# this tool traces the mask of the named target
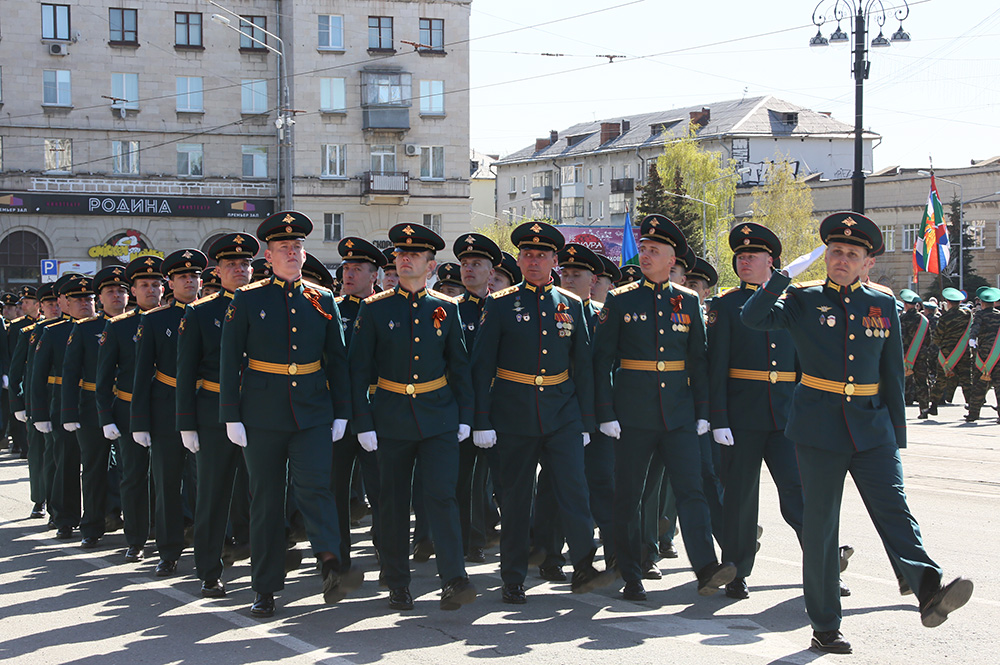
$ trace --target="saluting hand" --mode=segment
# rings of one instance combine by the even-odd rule
[[[714,441],[721,445],[730,446],[734,446],[734,439],[730,428],[719,428],[712,431]]]

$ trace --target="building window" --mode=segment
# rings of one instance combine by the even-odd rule
[[[604,185],[604,171],[603,166],[599,166],[601,167],[598,167],[598,184],[600,185]]]
[[[135,110],[139,108],[138,79],[138,73],[111,73],[111,94],[113,98],[112,108],[118,109],[122,108]]]
[[[202,46],[202,17],[201,13],[182,12],[175,12],[175,45],[180,46]]]
[[[550,202],[541,200],[533,200],[531,204],[531,217],[537,219],[552,219],[552,205]]]
[[[369,16],[368,25],[369,44],[368,48],[372,50],[393,50],[393,21],[392,17],[375,16]]]
[[[420,170],[421,178],[428,179],[444,179],[444,146],[421,146],[421,163]]]
[[[322,146],[322,155],[323,159],[322,168],[322,175],[325,177],[346,177],[346,145],[338,144],[326,144]]]
[[[440,51],[444,50],[444,19],[431,19],[421,18],[419,21],[419,40],[423,50]]]
[[[623,167],[623,175],[622,177],[627,179],[631,177],[630,173],[630,164],[625,164]]]
[[[30,231],[13,231],[0,241],[0,283],[9,288],[16,284],[31,284],[38,283],[41,278],[40,272],[41,261],[49,258],[47,248],[41,237]]]
[[[609,213],[612,215],[626,214],[628,204],[625,193],[618,192],[616,193],[611,193],[609,197]]]
[[[985,232],[986,224],[985,220],[975,220],[966,222],[965,223],[967,235],[970,239],[969,249],[981,249],[985,247]]]
[[[592,187],[593,183],[593,169],[588,169],[587,172],[587,185]]]
[[[903,234],[902,238],[903,242],[902,249],[905,251],[912,252],[916,241],[918,229],[918,224],[903,224]]]
[[[44,146],[44,170],[50,172],[67,173],[71,172],[72,166],[72,139],[45,139]]]
[[[515,194],[517,189],[516,184],[517,186],[517,181],[516,176],[511,176],[509,179],[509,188],[508,192],[511,194]]]
[[[423,214],[423,225],[431,229],[435,233],[439,235],[441,234],[441,230],[442,218],[441,214]]]
[[[443,81],[437,80],[422,80],[420,83],[420,113],[423,115],[444,115],[444,98]]]
[[[42,39],[63,40],[70,40],[70,8],[68,5],[46,4],[42,4]]]
[[[587,205],[587,218],[590,219],[593,217],[593,202],[588,200]]]
[[[321,89],[320,94],[320,110],[324,112],[342,112],[346,111],[346,84],[344,78],[320,78],[320,85]]]
[[[177,155],[177,172],[178,176],[203,176],[203,144],[192,144],[180,143],[176,145]]]
[[[71,74],[69,70],[43,70],[43,104],[66,106],[71,106]]]
[[[243,79],[241,85],[241,111],[245,114],[261,114],[268,112],[267,87],[267,79]]]
[[[561,204],[561,216],[563,220],[583,217],[584,202],[584,198],[580,197],[567,197],[562,199]]]
[[[533,173],[533,182],[532,184],[534,189],[548,187],[552,187],[552,171],[539,171]]]
[[[599,204],[599,212],[598,217],[599,219],[603,219],[604,215],[604,201],[600,199]]]
[[[267,165],[268,149],[266,146],[244,145],[242,148],[242,173],[243,177],[254,178],[267,178]]]
[[[526,175],[522,175],[521,178],[521,190],[524,194],[527,190],[527,179]]]
[[[340,241],[343,237],[343,213],[324,213],[324,241],[330,242],[335,241]]]
[[[395,172],[396,168],[396,150],[395,145],[373,145],[370,152],[371,162],[371,171],[377,173],[388,173]]]
[[[412,92],[412,76],[408,73],[401,73],[374,71],[363,72],[362,103],[367,106],[409,106]]]
[[[137,10],[133,9],[109,8],[109,20],[110,32],[109,41],[113,44],[125,44],[134,45],[138,43],[137,36]]]
[[[886,252],[890,252],[895,251],[895,244],[894,240],[895,234],[895,226],[885,226],[880,228],[882,234]]]
[[[344,50],[343,25],[343,16],[337,15],[318,15],[318,49]]]
[[[637,175],[636,179],[638,183],[643,183],[645,176],[645,172],[641,163],[637,164]]]
[[[137,175],[139,172],[139,141],[112,141],[112,172],[115,174],[122,174]]]
[[[262,51],[266,50],[266,35],[264,31],[266,28],[266,16],[245,16],[240,21],[240,49]]]
[[[203,112],[204,108],[203,103],[203,82],[201,77],[184,77],[178,76],[176,79],[176,110],[179,112]]]

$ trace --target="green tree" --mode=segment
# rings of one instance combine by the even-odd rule
[[[665,191],[657,166],[656,161],[650,160],[649,169],[645,183],[637,186],[636,190],[639,195],[634,222],[649,214],[666,214],[667,206]]]
[[[666,181],[671,184],[669,192],[665,192],[666,204],[665,215],[678,226],[684,235],[689,245],[699,257],[704,255],[705,245],[701,226],[702,216],[700,208],[702,204],[683,197],[689,196],[686,192],[681,166],[673,166],[672,178]],[[684,196],[671,195],[680,194]]]

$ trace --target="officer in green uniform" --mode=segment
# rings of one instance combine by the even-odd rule
[[[266,246],[265,257],[271,264],[274,276],[237,289],[223,323],[220,370],[220,421],[225,422],[229,439],[244,450],[251,490],[250,524],[252,585],[257,594],[250,611],[253,616],[268,617],[275,612],[274,593],[284,588],[286,544],[284,527],[286,479],[290,480],[323,580],[323,597],[325,603],[335,603],[362,584],[362,574],[355,568],[343,572],[338,558],[341,539],[336,520],[337,508],[330,488],[332,444],[344,436],[350,411],[347,362],[339,311],[331,291],[301,279],[305,259],[304,238],[314,229],[310,219],[297,211],[281,211],[264,219],[255,234]]]
[[[20,386],[13,382],[14,368],[14,353],[21,336],[21,331],[27,327],[35,324],[39,315],[39,305],[36,295],[36,286],[24,285],[18,291],[18,305],[23,314],[10,322],[7,331],[7,347],[9,355],[5,365],[5,373],[8,377],[8,428],[14,448],[19,450],[21,459],[27,459],[29,454],[29,435],[23,422],[15,417],[15,394],[20,391]],[[20,364],[17,373],[23,377],[24,361],[23,355],[19,360]],[[39,494],[37,501],[33,495],[32,503],[44,503],[44,494]],[[34,517],[42,517],[44,513],[40,504]],[[34,485],[32,485],[32,494],[34,495]]]
[[[930,343],[929,321],[919,310],[922,300],[918,294],[905,288],[900,293],[900,298],[904,304],[904,311],[900,318],[900,322],[904,355],[904,371],[908,382],[912,382],[914,399],[918,403],[921,419],[927,419],[929,407],[925,345]]]
[[[335,279],[326,266],[315,256],[307,252],[305,262],[302,268],[302,275],[305,280],[315,283],[332,292],[334,289]]]
[[[176,425],[185,448],[194,455],[197,463],[197,487],[194,521],[194,558],[203,597],[221,597],[225,595],[222,555],[231,508],[234,503],[234,483],[240,467],[245,467],[241,449],[228,440],[225,425],[219,421],[219,367],[223,321],[235,291],[250,282],[251,261],[261,246],[253,236],[243,233],[229,233],[218,238],[209,249],[208,256],[219,264],[215,268],[221,290],[188,304],[178,327],[176,393]]]
[[[709,507],[703,492],[699,435],[708,432],[708,384],[704,319],[697,294],[668,280],[677,255],[684,255],[688,247],[681,231],[663,215],[649,215],[641,222],[639,256],[643,280],[612,290],[598,318],[594,360],[597,391],[596,401],[601,431],[619,441],[616,448],[614,516],[615,520],[615,551],[619,568],[626,583],[623,597],[630,600],[646,599],[641,580],[639,506],[651,459],[656,455],[662,460],[676,498],[685,546],[698,581],[698,594],[709,595],[732,580],[737,572],[733,563],[719,563],[714,550]]]
[[[134,379],[130,412],[130,428],[134,442],[150,449],[150,468],[155,494],[155,538],[160,559],[155,570],[157,576],[170,576],[176,571],[177,562],[185,545],[182,484],[188,453],[183,445],[176,420],[177,349],[181,320],[187,304],[195,302],[201,285],[200,276],[207,264],[207,258],[199,250],[187,248],[175,251],[163,259],[161,269],[174,296],[174,303],[155,308],[141,314],[137,333]]]
[[[502,290],[522,281],[522,277],[521,272],[517,264],[517,260],[511,254],[501,251],[502,257],[501,262],[495,267],[493,276],[490,280],[489,287],[490,292],[494,292]]]
[[[63,428],[69,432],[75,432],[81,455],[83,507],[80,529],[82,537],[81,547],[89,549],[96,548],[105,532],[105,516],[107,512],[111,442],[105,438],[99,421],[96,400],[96,380],[100,340],[108,320],[123,313],[128,301],[128,284],[125,267],[119,265],[102,269],[94,277],[93,286],[103,308],[100,314],[78,320],[72,327],[66,348],[62,377],[61,396]]]
[[[201,299],[210,296],[222,290],[221,278],[217,267],[213,266],[205,270],[202,275],[202,286],[200,295]]]
[[[144,547],[150,531],[150,506],[149,451],[147,447],[135,442],[131,435],[130,418],[138,329],[141,313],[159,307],[164,288],[161,269],[162,259],[152,256],[139,256],[128,263],[125,272],[136,307],[109,320],[99,341],[95,394],[98,418],[106,438],[114,443],[116,456],[120,463],[120,487],[126,544],[125,561],[133,564],[144,559]]]
[[[264,280],[269,278],[273,275],[271,263],[265,258],[259,258],[252,261],[251,265],[252,271],[252,281],[255,282]]]
[[[605,256],[598,254],[598,258],[602,261],[602,269],[597,278],[591,290],[590,299],[598,303],[602,303],[606,300],[608,292],[621,280],[621,270],[612,260]]]
[[[621,268],[621,279],[615,283],[617,288],[643,279],[642,273],[638,265],[634,264],[629,264]]]
[[[465,290],[462,282],[461,273],[461,267],[458,263],[452,262],[440,264],[436,271],[437,281],[434,285],[437,291],[449,297],[456,298],[463,294]]]
[[[382,250],[388,261],[382,270],[382,275],[380,287],[383,291],[393,289],[398,283],[398,277],[394,261],[395,255],[395,248],[390,246]]]
[[[442,585],[441,610],[456,610],[475,599],[477,593],[464,568],[459,512],[455,495],[458,470],[458,444],[469,436],[473,402],[469,363],[457,304],[453,299],[426,288],[427,277],[435,268],[434,254],[444,248],[444,241],[430,229],[418,224],[400,223],[390,229],[388,238],[396,248],[395,262],[399,285],[365,299],[358,313],[350,351],[352,400],[354,407],[354,423],[361,446],[368,451],[377,450],[380,475],[380,548],[383,580],[390,590],[390,609],[412,610],[407,542],[412,479],[416,463],[422,476],[427,520],[434,536],[437,567]],[[368,397],[370,385],[378,386],[370,401]]]
[[[958,386],[962,387],[966,402],[971,403],[972,383],[972,363],[969,345],[971,337],[972,314],[960,305],[965,299],[963,292],[951,287],[942,290],[944,310],[933,333],[932,340],[938,351],[935,360],[937,367],[937,379],[930,394],[931,414],[936,415],[937,407],[945,401],[945,396],[953,394]]]
[[[903,396],[903,352],[898,318],[893,297],[858,281],[871,251],[882,245],[881,231],[871,220],[857,213],[843,212],[828,216],[820,225],[820,237],[827,246],[825,257],[828,278],[789,287],[790,279],[777,271],[743,306],[742,322],[757,330],[787,329],[792,336],[801,370],[801,381],[794,391],[786,434],[795,444],[804,496],[803,542],[803,587],[807,609],[814,631],[811,645],[826,652],[849,653],[852,647],[840,631],[841,618],[837,542],[844,477],[850,472],[887,551],[919,599],[922,623],[929,628],[946,621],[948,613],[964,605],[972,594],[973,582],[960,577],[943,587],[941,569],[925,552],[920,531],[905,499],[899,449],[906,446],[906,429]]]
[[[486,448],[497,444],[502,491],[501,575],[503,582],[502,601],[511,604],[525,604],[524,582],[528,569],[530,509],[537,464],[550,468],[573,566],[572,591],[581,594],[612,583],[615,575],[610,571],[598,572],[592,564],[596,551],[585,476],[583,447],[594,430],[592,354],[582,300],[573,294],[552,284],[551,275],[558,261],[557,253],[566,244],[560,231],[551,225],[532,221],[514,228],[510,239],[519,250],[518,263],[525,281],[489,296],[481,317],[472,358],[476,403],[474,444]]]
[[[972,383],[968,415],[965,421],[974,422],[978,418],[990,387],[994,387],[994,393],[1000,405],[1000,376],[993,377],[1000,354],[1000,311],[996,307],[996,303],[1000,298],[1000,290],[993,288],[981,289],[978,295],[982,308],[973,314],[969,345],[975,350],[973,354]]]

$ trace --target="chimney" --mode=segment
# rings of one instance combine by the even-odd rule
[[[820,111],[819,114],[829,118],[830,116],[831,118],[832,113],[828,111]]]
[[[620,126],[618,123],[602,122],[601,125],[600,146],[616,138],[620,135]]]
[[[690,123],[700,128],[706,126],[710,120],[710,109],[703,107],[700,112],[696,111],[690,112]]]
[[[553,145],[558,142],[559,138],[559,135],[557,130],[550,130],[550,145]]]
[[[630,121],[622,118],[621,123],[621,134],[623,135],[630,131]]]
[[[537,138],[535,144],[535,152],[538,152],[546,148],[551,145],[549,139],[543,138]]]

